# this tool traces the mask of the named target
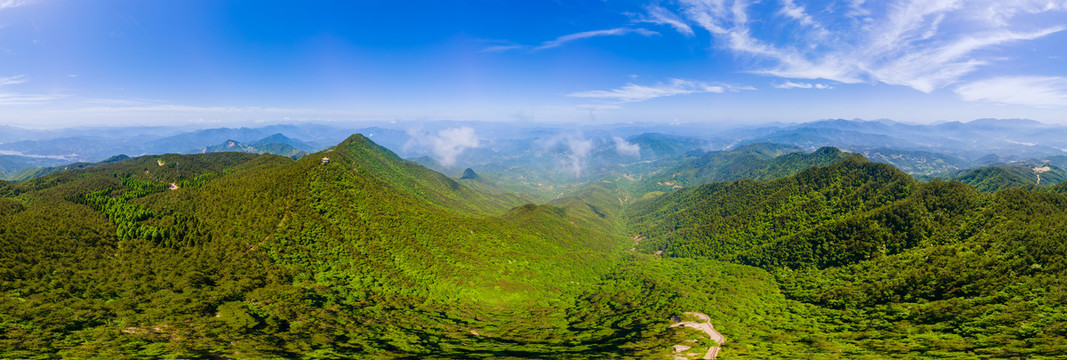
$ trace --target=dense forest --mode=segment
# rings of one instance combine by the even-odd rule
[[[358,134],[333,147],[295,159],[276,155],[226,152],[186,155],[145,156],[59,171],[18,183],[0,182],[0,358],[633,358],[673,358],[678,343],[702,350],[717,345],[701,331],[669,325],[688,312],[703,312],[727,339],[719,358],[1061,358],[1067,355],[1067,321],[1063,278],[1067,249],[1067,198],[1063,186],[982,193],[963,183],[934,180],[924,184],[891,166],[829,148],[806,154],[765,145],[703,157],[663,175],[687,181],[684,188],[642,196],[653,182],[592,181],[542,204],[530,203],[530,196],[510,193],[476,175],[457,180],[408,161]]]
[[[916,356],[974,358],[985,357],[1059,358],[1067,355],[1064,346],[1067,321],[1062,304],[1065,297],[1063,278],[1067,249],[1067,196],[1014,189],[983,195],[965,184],[935,180],[923,185],[888,165],[869,162],[857,155],[829,166],[811,168],[795,176],[766,183],[751,181],[710,184],[634,204],[629,212],[633,231],[649,238],[639,246],[646,251],[662,251],[664,256],[715,259],[763,268],[774,275],[785,297],[828,311],[843,333],[825,343],[827,349],[855,356],[866,352],[909,354]]]

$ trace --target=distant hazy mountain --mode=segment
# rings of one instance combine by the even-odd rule
[[[429,157],[448,160],[450,173],[472,166],[484,172],[500,174],[518,166],[533,173],[516,175],[514,180],[567,183],[612,174],[620,176],[677,165],[666,163],[648,165],[649,161],[685,161],[688,152],[724,149],[738,144],[775,143],[792,145],[809,152],[827,146],[864,154],[875,161],[884,161],[913,174],[924,174],[1067,155],[1067,127],[1042,124],[1031,120],[1015,119],[984,119],[928,125],[908,124],[886,120],[876,121],[832,119],[803,123],[731,128],[716,124],[667,125],[661,124],[595,125],[584,127],[484,122],[434,121],[419,124],[383,122],[352,129],[336,124],[300,123],[255,127],[201,129],[193,130],[165,127],[122,127],[91,129],[31,130],[6,127],[0,129],[0,153],[60,158],[70,162],[96,162],[117,154],[131,155],[198,152],[230,140],[256,148],[269,143],[284,144],[299,150],[316,151],[344,140],[344,135],[358,132],[405,158]],[[477,140],[477,146],[456,147],[459,140],[471,145],[471,139],[450,138],[445,131],[468,126]],[[8,172],[27,167],[59,165],[59,163],[31,165],[8,164]],[[286,149],[278,148],[262,152],[285,153]],[[619,164],[638,166],[619,170]]]
[[[1047,125],[1031,120],[1009,119],[981,119],[968,122],[952,122],[933,125],[919,125],[885,121],[844,120],[838,119],[812,122],[780,127],[765,135],[751,139],[746,142],[759,142],[763,141],[796,145],[810,149],[820,146],[831,145],[858,152],[871,149],[886,148],[901,150],[915,150],[945,154],[972,161],[989,154],[1027,158],[1046,156],[1063,155],[1063,148],[1067,148],[1067,127]]]
[[[642,159],[661,159],[684,154],[702,148],[707,145],[706,141],[695,138],[670,135],[658,133],[646,133],[633,136],[626,139],[629,143],[635,144],[640,146],[642,153]]]
[[[302,145],[300,146],[308,146],[301,142],[286,137],[280,134],[275,134],[247,145],[234,140],[228,140],[220,144],[203,148],[200,152],[203,153],[226,152],[237,152],[261,154],[266,153],[288,157],[296,159],[308,153],[306,150],[299,149],[290,144]]]
[[[130,158],[126,155],[116,155],[102,161],[94,163],[88,163],[80,162],[62,165],[47,167],[24,167],[16,171],[11,171],[4,176],[4,179],[19,182],[60,172],[87,168],[105,164],[120,162]]]
[[[667,191],[714,182],[722,182],[740,179],[769,180],[792,175],[812,166],[829,165],[850,155],[832,147],[821,148],[813,153],[802,153],[798,147],[789,145],[761,143],[742,146],[731,150],[709,152],[699,157],[682,163],[662,173],[651,176],[638,187],[638,193],[653,191]]]
[[[22,169],[34,167],[46,167],[60,165],[66,163],[66,161],[52,158],[34,157],[15,155],[0,155],[0,178],[9,179],[16,173]]]
[[[905,172],[911,174],[928,174],[953,171],[969,167],[970,163],[954,156],[925,151],[913,151],[884,148],[873,149],[858,151],[871,161],[885,163],[892,165]]]
[[[251,143],[248,145],[255,147],[272,144],[281,144],[286,145],[295,149],[309,151],[316,148],[312,145],[302,141],[288,137],[280,133],[279,132]]]

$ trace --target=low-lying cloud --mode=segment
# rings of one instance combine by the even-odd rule
[[[564,171],[576,177],[580,177],[585,168],[589,157],[594,147],[594,141],[586,138],[580,133],[573,133],[569,134],[561,134],[545,139],[542,145],[544,151],[548,152],[553,151],[556,147],[561,145],[565,147],[565,151],[561,154],[560,164]]]
[[[412,138],[405,146],[406,150],[414,147],[431,150],[435,160],[441,165],[447,167],[455,166],[457,158],[468,149],[479,147],[480,142],[478,136],[473,128],[464,126],[464,127],[446,129],[439,131],[436,135],[425,133],[421,127],[409,129],[408,133]]]
[[[636,157],[640,157],[640,146],[636,144],[630,143],[621,137],[615,136],[613,139],[615,143],[615,147],[616,151],[619,155]]]

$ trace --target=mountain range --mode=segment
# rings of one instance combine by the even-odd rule
[[[231,152],[137,156],[54,172],[16,183],[0,182],[0,357],[369,358],[698,358],[713,350],[723,358],[777,358],[797,353],[812,358],[1055,358],[1067,356],[1064,309],[1067,200],[1063,184],[982,192],[962,182],[933,179],[923,183],[894,167],[830,147],[807,153],[795,146],[759,144],[701,154],[679,149],[646,153],[543,202],[537,193],[511,193],[506,178],[468,168],[454,178],[405,158],[359,134],[297,159],[278,155]],[[644,180],[670,174],[687,184],[641,197]],[[713,331],[680,325],[689,321],[714,325]]]

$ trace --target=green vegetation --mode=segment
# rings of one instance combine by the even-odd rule
[[[1020,189],[984,194],[956,181],[920,183],[894,168],[826,148],[811,154],[779,154],[748,175],[758,179],[696,186],[632,202],[626,198],[630,183],[594,180],[538,206],[476,175],[457,181],[400,157],[356,134],[335,147],[299,158],[229,152],[141,157],[57,173],[17,183],[0,181],[0,358],[490,358],[629,359],[672,358],[677,343],[702,351],[715,344],[703,333],[684,327],[669,328],[670,318],[686,312],[703,312],[727,339],[720,358],[794,358],[839,359],[900,357],[977,358],[988,357],[1061,358],[1067,354],[1064,278],[1067,196]],[[787,175],[804,162],[844,159]]]
[[[931,176],[938,178],[957,181],[970,185],[983,192],[994,192],[1005,189],[1022,188],[1033,190],[1039,190],[1043,187],[1052,186],[1067,180],[1067,172],[1054,165],[1043,164],[1041,165],[1003,165],[971,169],[945,173]]]
[[[241,143],[234,140],[228,140],[221,144],[204,148],[201,152],[205,153],[222,152],[239,152],[259,154],[273,154],[298,159],[309,152],[298,149],[288,144],[279,142],[264,142],[272,139],[267,138],[250,145]]]
[[[681,188],[716,182],[732,181],[738,179],[771,180],[792,175],[812,166],[827,165],[842,159],[848,155],[835,148],[822,148],[807,154],[799,152],[799,148],[787,145],[761,143],[743,146],[729,151],[715,151],[683,163],[661,174],[655,175],[638,185],[635,193],[642,194],[654,191],[670,191]]]
[[[837,348],[845,358],[894,353],[915,357],[948,357],[953,358],[1000,357],[1055,358],[1067,355],[1065,326],[1063,268],[1067,247],[1063,233],[1067,228],[1067,197],[1016,189],[983,195],[962,183],[934,181],[922,185],[888,165],[870,163],[856,156],[827,167],[815,167],[792,177],[767,183],[740,181],[729,184],[711,184],[644,201],[630,208],[634,231],[648,237],[639,248],[681,258],[711,258],[761,267],[773,273],[786,298],[814,306],[836,326],[828,327],[828,348]]]
[[[887,148],[880,148],[868,150],[857,151],[873,162],[880,162],[889,164],[907,173],[915,175],[919,174],[926,175],[956,171],[969,167],[967,161],[949,155],[923,151],[911,151]]]

